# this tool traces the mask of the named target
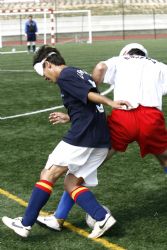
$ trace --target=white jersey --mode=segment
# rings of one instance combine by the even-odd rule
[[[150,107],[155,107],[161,110],[162,108],[162,95],[167,94],[167,65],[164,64],[153,59],[135,55],[131,56],[127,55],[123,56],[114,57],[103,62],[107,65],[108,68],[104,77],[104,83],[113,84],[114,86],[114,100],[125,100],[130,102],[134,109],[140,105]]]

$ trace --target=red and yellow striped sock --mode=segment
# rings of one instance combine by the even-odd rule
[[[107,212],[103,207],[103,206],[99,204],[92,192],[86,187],[82,186],[78,187],[70,193],[72,199],[86,212],[92,217],[96,220],[99,221],[104,219]]]
[[[40,180],[40,181],[36,183],[31,195],[28,206],[25,212],[22,222],[24,226],[31,226],[35,223],[39,213],[43,206],[45,205],[49,198],[52,192],[53,183],[50,182],[45,180]]]
[[[44,191],[49,193],[50,195],[51,193],[53,188],[51,187],[53,187],[53,183],[50,182],[46,180],[41,180],[35,184],[35,188],[36,187],[43,190]]]
[[[71,194],[70,194],[72,199],[76,202],[77,199],[79,195],[85,192],[88,192],[89,190],[89,189],[83,186],[79,186],[81,187],[78,187],[71,192]]]

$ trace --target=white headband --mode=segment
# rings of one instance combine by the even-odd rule
[[[40,62],[36,63],[34,66],[34,70],[41,76],[45,75],[44,74],[43,65],[45,61],[46,61],[48,57],[54,54],[56,54],[56,52],[52,52],[48,54],[46,58],[45,58]]]
[[[136,43],[132,43],[127,45],[121,50],[119,55],[121,56],[126,55],[128,54],[130,50],[134,49],[138,49],[142,51],[142,53],[143,51],[146,57],[148,56],[148,52],[144,46],[140,44]]]

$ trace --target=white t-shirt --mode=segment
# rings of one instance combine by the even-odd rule
[[[104,82],[114,86],[114,100],[125,100],[130,102],[134,109],[140,105],[150,107],[155,107],[161,110],[162,108],[162,95],[167,94],[167,65],[164,64],[153,59],[135,55],[132,56],[128,55],[115,57],[102,62],[107,65],[108,68],[104,77]]]

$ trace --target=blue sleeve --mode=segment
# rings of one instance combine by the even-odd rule
[[[90,91],[91,90],[97,92],[97,90],[95,86],[95,84],[89,75],[80,70],[74,69],[76,70],[66,70],[66,72],[64,72],[61,78],[58,82],[59,85],[61,90],[68,92],[70,95],[86,104],[88,99],[88,94]],[[81,75],[77,72],[82,72],[83,74]]]

